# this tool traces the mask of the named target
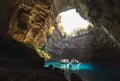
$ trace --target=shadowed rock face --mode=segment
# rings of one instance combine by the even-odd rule
[[[55,28],[51,36],[48,41],[48,43],[44,49],[45,51],[50,53],[52,54],[56,54],[59,55],[64,53],[62,53],[63,49],[63,35],[62,37],[63,29],[61,26],[62,25],[58,25],[56,22]]]
[[[100,26],[106,28],[106,29],[109,34],[109,35],[113,36],[113,40],[115,38],[116,41],[119,42],[120,42],[120,32],[119,34],[120,29],[119,27],[120,23],[119,25],[120,17],[119,18],[120,10],[119,12],[120,3],[119,5],[120,1],[118,0],[114,1],[116,0],[108,0],[110,1],[104,0],[79,0],[77,3],[77,4],[76,8],[78,12],[82,15],[83,15],[83,17],[88,19],[93,22],[93,23],[97,25],[98,24],[100,24]],[[80,1],[81,3],[83,6],[80,5]]]
[[[62,56],[63,58],[72,59],[73,57],[77,59],[82,62],[92,62],[90,61],[94,62],[96,61],[97,63],[97,61],[104,62],[116,62],[118,61],[119,63],[119,57],[120,59],[119,53],[120,53],[119,49],[120,50],[118,46],[117,48],[117,44],[106,34],[102,28],[98,28],[100,29],[96,29],[95,31],[91,31],[88,33],[83,34],[73,37],[72,37],[65,42],[69,45],[66,45],[63,51],[63,55]]]
[[[9,23],[15,10],[18,6],[20,2],[20,0],[16,0],[12,1],[10,0],[6,0],[4,1],[0,1],[0,6],[1,4],[0,11],[1,9],[0,14],[0,37],[2,37],[6,36],[9,28]]]
[[[20,43],[14,40],[10,39],[1,38],[0,43],[1,43],[0,46],[0,69],[1,67],[6,68],[22,68],[26,67],[33,68],[43,68],[44,64],[44,58],[40,57],[37,53],[36,51],[31,48],[30,48],[23,43]]]

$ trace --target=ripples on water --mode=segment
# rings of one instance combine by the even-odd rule
[[[104,65],[106,64],[102,65],[96,64],[86,63],[72,64],[73,63],[66,64],[58,62],[46,62],[45,65],[45,67],[48,67],[49,65],[53,65],[53,66],[58,68],[63,69],[70,72],[71,73],[75,73],[81,77],[84,81],[120,81],[120,65],[107,65],[109,64]]]

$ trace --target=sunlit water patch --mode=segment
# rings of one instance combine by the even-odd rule
[[[75,73],[83,79],[83,81],[120,81],[120,67],[119,63],[118,65],[114,64],[116,65],[110,64],[105,64],[103,65],[99,64],[85,63],[79,63],[75,64],[69,63],[64,64],[66,63],[54,62],[46,62],[45,65],[45,67],[48,67],[49,65],[53,65],[53,66],[64,70],[68,72],[69,71],[71,73]]]
[[[76,63],[67,63],[53,62],[46,62],[45,65],[45,67],[48,67],[49,65],[53,65],[53,67],[58,67],[56,68],[62,69],[75,70],[89,70],[93,69],[92,65],[90,64]]]

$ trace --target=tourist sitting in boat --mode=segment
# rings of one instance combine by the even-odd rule
[[[63,63],[68,63],[70,61],[67,59],[61,59],[60,62]]]
[[[74,57],[71,61],[71,63],[78,63],[80,62],[76,59]]]

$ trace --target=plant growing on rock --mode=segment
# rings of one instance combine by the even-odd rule
[[[31,48],[35,50],[39,55],[45,59],[45,61],[49,60],[51,58],[51,54],[49,54],[45,52],[44,51],[39,49],[39,48],[35,46],[31,43],[26,43],[24,44]]]

